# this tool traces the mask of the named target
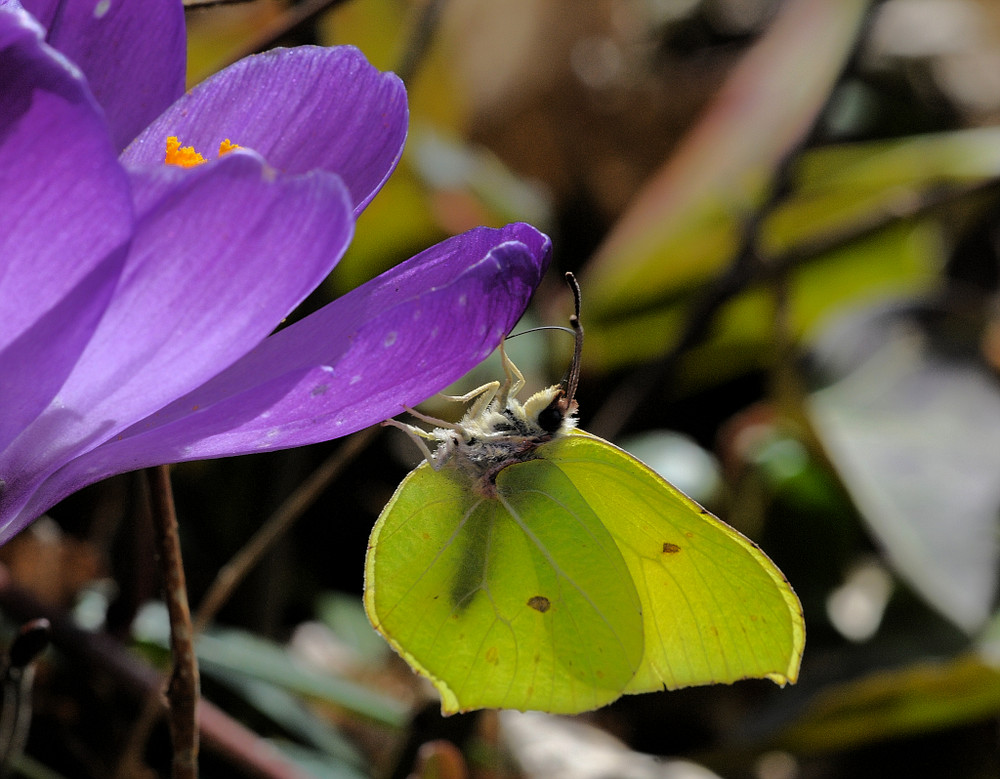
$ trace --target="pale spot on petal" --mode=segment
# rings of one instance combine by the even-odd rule
[[[281,432],[280,428],[274,428],[269,430],[264,434],[264,438],[258,442],[256,448],[260,450],[265,450],[271,448],[276,440],[280,437]]]

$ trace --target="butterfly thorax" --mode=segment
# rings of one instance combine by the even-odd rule
[[[484,495],[495,495],[495,477],[503,469],[516,463],[534,459],[536,450],[540,445],[565,435],[576,425],[575,403],[565,404],[563,387],[556,385],[536,393],[523,404],[514,398],[498,396],[481,411],[473,409],[452,429],[438,428],[431,433],[439,443],[434,455],[434,467],[455,467],[470,476]]]

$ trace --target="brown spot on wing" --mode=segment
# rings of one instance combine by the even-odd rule
[[[674,554],[679,552],[681,548],[677,545],[669,542],[664,542],[662,548],[662,552],[665,554]]]
[[[542,613],[547,612],[551,606],[550,600],[544,596],[537,595],[530,598],[527,602],[528,606]]]

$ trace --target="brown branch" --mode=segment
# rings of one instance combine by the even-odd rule
[[[173,667],[166,693],[169,709],[169,722],[173,745],[172,776],[176,779],[198,779],[198,704],[200,697],[200,680],[194,645],[194,634],[188,600],[175,509],[168,465],[163,465],[145,471],[149,481],[152,513],[157,551],[156,557],[161,571],[164,596],[168,611],[170,624],[170,641]]]

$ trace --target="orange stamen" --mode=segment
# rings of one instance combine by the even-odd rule
[[[182,147],[177,136],[168,136],[166,143],[165,164],[183,167],[192,167],[205,163],[206,159],[191,146]],[[233,144],[227,137],[219,146],[219,157],[241,147],[237,144]]]
[[[205,162],[204,157],[197,152],[192,146],[181,147],[179,140],[176,136],[167,137],[166,146],[165,164],[183,167],[193,167]]]

